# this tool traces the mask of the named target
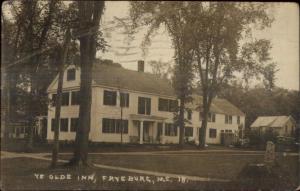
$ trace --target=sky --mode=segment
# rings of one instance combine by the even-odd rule
[[[166,31],[162,28],[152,40],[152,43],[148,50],[146,55],[144,55],[141,46],[145,31],[145,29],[135,35],[135,39],[130,41],[126,40],[127,35],[124,34],[124,30],[120,28],[112,28],[118,23],[114,17],[123,18],[129,15],[129,3],[125,1],[107,1],[105,11],[102,20],[102,29],[104,29],[104,36],[110,46],[105,54],[98,52],[97,56],[107,59],[111,59],[115,62],[121,63],[123,67],[134,70],[137,70],[137,60],[141,59],[145,61],[145,70],[151,73],[151,67],[147,63],[148,61],[153,60],[173,63],[174,50],[172,46],[171,40]],[[273,8],[269,10],[274,16],[275,20],[270,28],[268,28],[263,31],[255,31],[253,37],[254,38],[265,38],[271,40],[272,48],[270,54],[273,61],[277,63],[277,67],[279,70],[276,74],[276,85],[288,89],[299,90],[299,8],[297,3],[273,3]]]

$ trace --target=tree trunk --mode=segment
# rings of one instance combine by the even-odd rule
[[[75,148],[74,155],[69,164],[72,165],[81,165],[87,166],[88,164],[87,160],[88,154],[88,146],[90,126],[91,116],[91,102],[92,86],[91,88],[92,80],[92,72],[93,62],[95,57],[96,51],[96,39],[97,35],[96,33],[99,28],[99,24],[103,9],[104,9],[104,1],[86,2],[82,1],[78,3],[80,24],[82,25],[81,32],[82,33],[89,31],[89,34],[83,34],[79,37],[80,43],[80,53],[81,73],[80,96],[85,99],[81,99],[80,103],[79,116],[79,123],[77,129],[75,143]]]
[[[59,73],[58,84],[56,101],[55,114],[55,119],[54,124],[55,122],[54,128],[55,126],[54,133],[54,138],[52,156],[52,160],[51,167],[54,168],[56,167],[58,155],[59,145],[59,126],[61,109],[62,97],[63,80],[64,72],[64,66],[66,62],[70,40],[70,30],[68,29],[67,28],[65,40],[63,47],[63,53],[58,53],[59,56],[58,57]]]
[[[184,119],[185,103],[185,100],[182,96],[180,99],[179,115],[179,129],[180,127],[179,131],[180,129],[179,134],[179,145],[182,146],[183,146],[184,142],[184,130],[185,126]]]
[[[208,113],[207,109],[204,109],[203,113],[203,117],[200,130],[199,135],[199,147],[201,148],[205,148],[206,140],[206,135],[207,123],[207,119]]]
[[[58,154],[59,146],[59,126],[61,109],[62,95],[63,77],[64,76],[63,63],[60,63],[59,72],[58,85],[56,97],[55,113],[54,128],[54,136],[53,145],[52,156],[52,160],[51,167],[54,168],[56,167]]]
[[[93,65],[89,56],[89,44],[90,42],[88,37],[82,37],[80,40],[81,63],[81,76],[80,93],[80,97],[85,98],[80,100],[79,120],[79,124],[77,130],[75,142],[75,146],[74,157],[70,162],[74,165],[78,165],[82,164],[85,166],[87,165],[88,143],[89,133],[90,129],[91,111],[91,93],[92,87],[91,89],[92,77],[92,65]]]
[[[89,136],[91,117],[92,86],[92,69],[94,60],[96,53],[96,47],[97,33],[99,29],[99,24],[104,7],[104,1],[78,1],[79,14],[80,26],[79,34],[80,46],[80,54],[81,76],[80,91],[80,95],[83,99],[80,100],[79,118],[79,123],[77,129],[75,141],[74,157],[70,160],[69,165],[73,165],[77,166],[79,165],[88,166],[88,150]]]
[[[208,115],[210,110],[210,107],[212,99],[211,97],[206,94],[208,94],[206,90],[204,90],[203,97],[203,117],[200,131],[199,136],[199,147],[201,148],[205,148],[206,140],[206,132],[208,119]]]

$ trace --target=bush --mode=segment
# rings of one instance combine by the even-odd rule
[[[270,190],[286,190],[294,188],[295,186],[291,180],[291,174],[278,164],[277,164],[273,166],[267,166],[264,164],[248,164],[242,169],[237,178],[236,182],[238,182],[239,186],[240,186],[247,190],[261,190],[265,189]]]
[[[251,130],[248,134],[249,141],[249,145],[252,146],[257,147],[255,148],[265,149],[266,143],[269,141],[273,141],[271,142],[276,143],[278,134],[275,132],[271,130],[267,130],[262,132],[263,131],[255,130]]]

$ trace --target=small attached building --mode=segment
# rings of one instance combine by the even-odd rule
[[[252,124],[250,127],[254,130],[259,130],[260,132],[264,132],[267,130],[271,130],[277,133],[278,133],[279,136],[283,136],[290,137],[292,136],[295,130],[296,125],[296,121],[294,120],[292,116],[259,116]]]

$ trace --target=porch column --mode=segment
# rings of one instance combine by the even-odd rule
[[[164,144],[165,144],[165,122],[162,123],[162,128],[161,139],[161,143]]]
[[[140,136],[139,134],[140,138],[139,136],[140,140],[140,144],[143,144],[143,129],[144,125],[143,127],[143,121],[140,121]]]

